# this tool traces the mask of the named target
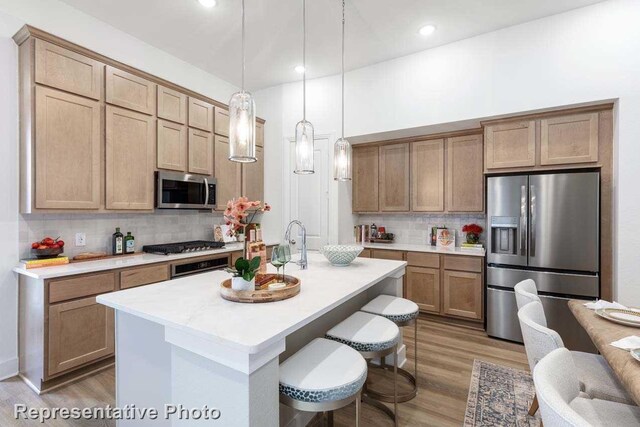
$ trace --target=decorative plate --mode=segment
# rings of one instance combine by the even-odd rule
[[[620,324],[628,326],[636,327],[640,327],[640,311],[633,309],[626,309],[607,308],[596,310],[596,314],[610,321]]]

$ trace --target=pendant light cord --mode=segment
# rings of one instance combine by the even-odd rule
[[[342,138],[344,141],[344,127],[345,119],[344,121],[345,111],[344,105],[345,103],[344,79],[345,47],[345,0],[342,0],[342,58],[341,62],[342,74],[342,107]]]
[[[303,0],[303,7],[302,11],[303,15],[303,122],[306,123],[306,0]]]
[[[241,50],[242,56],[242,92],[244,92],[245,82],[245,4],[244,0],[242,0],[241,4],[242,22],[241,33],[242,31],[241,39],[242,37],[242,46]]]

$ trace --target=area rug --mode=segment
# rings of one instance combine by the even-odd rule
[[[468,397],[464,427],[481,426],[501,426],[536,427],[540,425],[539,410],[535,417],[528,416],[528,410],[535,394],[533,380],[528,372],[479,360],[474,360],[474,364]]]

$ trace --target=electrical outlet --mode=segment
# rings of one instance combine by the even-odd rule
[[[76,233],[75,236],[75,246],[85,246],[86,244],[86,234],[84,233]]]

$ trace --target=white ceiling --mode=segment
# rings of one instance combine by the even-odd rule
[[[346,0],[346,67],[352,69],[402,56],[495,30],[599,2],[599,0]],[[146,42],[236,85],[240,86],[240,0],[218,0],[217,7],[206,9],[196,0],[61,0]],[[300,79],[293,67],[301,62],[301,0],[246,0],[247,39],[246,86],[253,90]],[[307,78],[314,78],[338,73],[340,69],[340,36],[341,0],[307,0]],[[418,35],[417,30],[424,24],[435,24],[438,30],[428,38]]]

